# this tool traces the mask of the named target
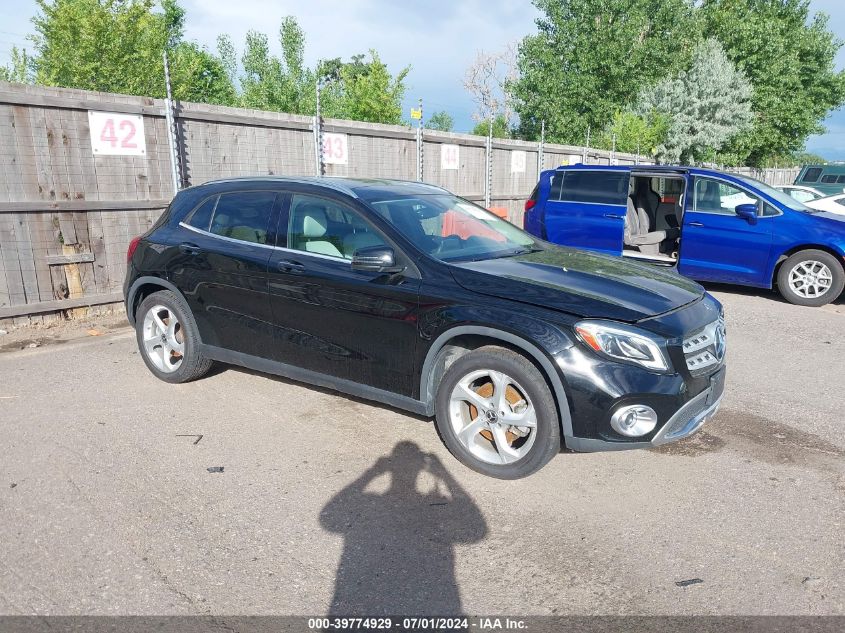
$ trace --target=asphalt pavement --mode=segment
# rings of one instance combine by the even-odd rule
[[[156,380],[144,367],[129,329],[0,354],[0,614],[447,614],[845,614],[845,394],[845,303],[814,310],[785,304],[769,293],[710,287],[727,308],[730,376],[722,411],[693,438],[655,450],[596,454],[563,453],[529,479],[506,482],[483,477],[461,466],[442,446],[430,421],[327,391],[240,369],[221,367],[195,384],[171,385]]]

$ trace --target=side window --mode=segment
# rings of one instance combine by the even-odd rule
[[[817,182],[822,172],[822,168],[809,168],[805,173],[802,182]]]
[[[548,200],[560,200],[562,184],[564,176],[563,172],[556,172],[552,177],[549,196]]]
[[[836,183],[837,179],[836,175],[827,174],[823,176],[822,175],[821,182],[824,183],[828,184],[835,183]]]
[[[773,206],[767,203],[763,206],[763,217],[775,216],[780,215],[780,212]]]
[[[736,206],[743,204],[757,203],[758,199],[749,195],[741,189],[725,182],[712,179],[699,177],[695,179],[693,207],[694,211],[717,214],[734,215]]]
[[[837,184],[840,184],[845,183],[845,175],[841,175],[837,177]]]
[[[191,226],[204,231],[208,231],[210,226],[212,216],[219,197],[215,195],[202,202],[190,215],[187,223]]]
[[[565,172],[562,185],[561,200],[574,202],[621,205],[625,205],[628,192],[630,174],[628,171],[570,170]]]
[[[263,244],[267,244],[267,229],[272,208],[276,193],[271,191],[248,191],[221,194],[215,208],[209,232],[225,237],[242,241]]]
[[[843,197],[835,199],[835,202],[841,206],[845,207],[845,197]]]
[[[324,198],[301,194],[294,194],[291,201],[287,237],[288,248],[306,252],[351,260],[356,250],[367,247],[388,245],[378,232],[354,211],[345,206]]]

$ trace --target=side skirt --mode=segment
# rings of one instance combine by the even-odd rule
[[[304,383],[331,389],[343,393],[384,404],[424,416],[434,415],[433,407],[412,398],[332,376],[255,356],[229,350],[220,347],[202,344],[203,355],[213,360],[244,367],[261,372],[280,376]]]

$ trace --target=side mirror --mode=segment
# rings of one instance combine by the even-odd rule
[[[396,265],[394,253],[392,248],[385,246],[373,246],[358,249],[354,252],[351,264],[353,270],[382,273],[398,273],[403,271],[405,267]]]
[[[757,207],[757,203],[748,203],[735,206],[735,212],[737,216],[746,220],[751,224],[756,224],[758,218]]]

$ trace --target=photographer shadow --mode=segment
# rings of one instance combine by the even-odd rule
[[[344,535],[344,547],[336,575],[334,594],[329,614],[334,616],[425,615],[458,615],[462,613],[460,593],[455,576],[455,544],[479,542],[487,533],[486,522],[478,507],[435,455],[423,453],[415,443],[404,441],[397,444],[389,457],[382,457],[358,478],[332,498],[321,511],[320,520],[323,529]],[[389,477],[388,489],[380,493],[367,490],[368,486],[376,487],[383,475]]]

